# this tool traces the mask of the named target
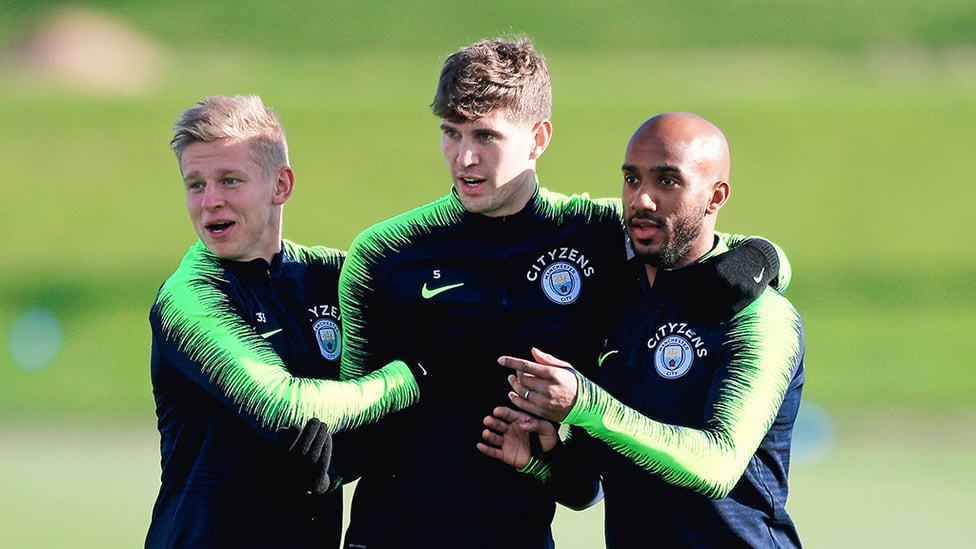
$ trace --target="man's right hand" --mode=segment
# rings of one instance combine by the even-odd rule
[[[509,393],[509,398],[516,406],[525,411],[552,421],[561,422],[566,418],[574,405],[578,388],[577,375],[571,364],[533,347],[532,354],[536,362],[508,356],[501,356],[498,361],[500,365],[516,370],[516,374],[510,375],[508,379],[513,391]]]

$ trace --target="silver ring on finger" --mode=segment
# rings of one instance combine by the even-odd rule
[[[530,394],[533,391],[530,389],[528,390],[527,390],[523,396],[523,399],[527,400],[528,399]]]

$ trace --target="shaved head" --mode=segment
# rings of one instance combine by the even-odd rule
[[[669,112],[654,116],[639,126],[628,143],[623,167],[624,182],[622,198],[625,209],[625,224],[634,253],[649,267],[649,276],[655,268],[676,268],[697,260],[712,248],[718,212],[729,196],[730,152],[726,137],[717,126],[699,115],[683,112]]]
[[[656,115],[643,123],[635,132],[628,145],[628,150],[638,142],[659,147],[672,153],[677,157],[684,158],[692,165],[697,166],[701,175],[715,181],[728,181],[730,176],[730,151],[728,142],[724,134],[715,124],[696,114],[684,112],[669,112]]]

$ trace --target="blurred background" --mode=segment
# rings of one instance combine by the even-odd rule
[[[661,111],[696,111],[724,128],[733,148],[732,199],[723,210],[719,230],[766,236],[787,250],[795,275],[788,294],[807,321],[807,383],[795,437],[789,508],[808,547],[971,547],[967,521],[974,502],[976,433],[976,336],[976,253],[965,238],[972,234],[976,148],[976,4],[970,0],[664,1],[339,1],[81,2],[0,0],[0,232],[6,264],[0,274],[0,544],[6,547],[141,547],[159,480],[158,440],[149,377],[148,309],[159,286],[195,239],[187,218],[177,163],[167,145],[178,112],[210,94],[258,94],[279,112],[287,128],[297,183],[285,217],[286,238],[345,249],[360,229],[445,193],[450,184],[439,150],[438,120],[428,110],[442,59],[462,45],[490,36],[528,34],[548,59],[554,84],[554,141],[538,166],[541,183],[554,191],[617,197],[625,142],[640,122]],[[581,512],[559,510],[555,533],[559,548],[602,547],[602,507]]]

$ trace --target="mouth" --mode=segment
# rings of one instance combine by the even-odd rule
[[[653,237],[662,227],[662,223],[648,217],[635,217],[629,218],[628,223],[632,238],[637,239],[648,239]]]
[[[218,222],[209,223],[205,224],[205,228],[207,232],[215,236],[219,236],[225,233],[231,227],[236,224],[236,222],[230,221],[222,221]]]
[[[458,176],[457,181],[461,184],[466,187],[473,188],[485,182],[484,178],[471,177],[463,176]]]
[[[630,226],[640,229],[645,228],[657,228],[661,226],[661,223],[651,218],[647,217],[640,217],[634,216],[629,219],[628,222]]]

